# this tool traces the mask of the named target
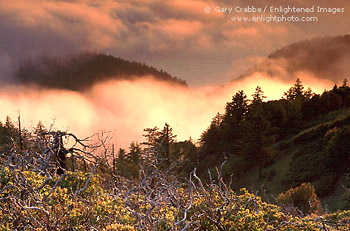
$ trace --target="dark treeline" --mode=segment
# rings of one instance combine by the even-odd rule
[[[134,80],[140,77],[148,76],[152,76],[156,79],[182,85],[187,86],[186,82],[170,75],[169,73],[141,63],[128,61],[121,58],[117,58],[111,55],[101,54],[88,53],[79,55],[62,57],[63,58],[45,56],[40,58],[35,61],[29,61],[23,63],[16,74],[16,78],[23,84],[33,84],[44,87],[66,89],[79,91],[90,87],[96,83],[102,82],[107,80],[120,79]]]
[[[292,87],[286,91],[280,100],[266,101],[263,90],[258,86],[250,101],[243,91],[238,91],[226,105],[224,114],[217,114],[206,131],[204,131],[197,146],[192,141],[176,142],[176,136],[172,134],[171,128],[167,123],[163,129],[154,128],[145,130],[146,141],[141,144],[132,143],[129,151],[121,149],[117,157],[117,172],[125,176],[137,178],[139,167],[139,159],[143,157],[166,169],[172,164],[176,165],[175,171],[185,177],[194,167],[198,167],[198,172],[203,179],[208,179],[207,170],[215,172],[215,167],[227,160],[223,168],[223,173],[226,178],[233,177],[233,188],[237,189],[250,186],[245,184],[244,180],[254,169],[258,172],[256,182],[274,181],[274,177],[280,173],[270,167],[278,162],[284,156],[292,156],[292,162],[285,166],[288,174],[281,176],[282,181],[274,184],[281,184],[278,188],[278,193],[305,183],[311,183],[315,186],[316,192],[319,196],[324,197],[333,193],[339,179],[348,174],[349,158],[349,148],[345,141],[350,138],[350,115],[348,111],[350,104],[350,89],[346,79],[340,87],[336,86],[331,90],[325,91],[320,95],[314,93],[310,89],[305,89],[299,78]],[[135,161],[135,151],[139,154]]]
[[[315,119],[320,116],[339,109],[350,107],[350,90],[345,79],[343,86],[339,87],[335,86],[332,90],[326,91],[321,95],[312,93],[310,89],[305,90],[299,78],[295,84],[284,95],[282,99],[274,101],[263,102],[264,96],[261,88],[257,87],[252,100],[248,100],[243,90],[238,92],[232,97],[232,101],[227,103],[224,115],[217,114],[212,121],[210,127],[202,134],[201,141],[200,153],[203,157],[210,156],[214,160],[220,158],[219,162],[225,157],[236,155],[243,157],[249,162],[249,156],[255,160],[257,160],[253,153],[261,153],[264,148],[285,138],[301,131],[309,121]],[[205,163],[212,163],[212,161],[202,161]],[[267,159],[263,157],[259,159]]]
[[[232,97],[232,101],[227,103],[224,115],[217,114],[213,119],[209,127],[202,135],[198,152],[200,172],[204,175],[207,170],[219,165],[226,159],[227,163],[224,168],[224,174],[228,176],[232,175],[237,183],[232,185],[237,188],[248,185],[238,179],[246,177],[248,170],[257,169],[258,173],[258,181],[263,182],[264,180],[273,181],[274,176],[280,174],[274,169],[269,167],[285,155],[293,153],[290,165],[285,166],[288,170],[288,174],[282,179],[281,191],[307,182],[314,183],[318,196],[326,196],[332,194],[339,179],[348,173],[349,159],[349,146],[347,141],[350,137],[350,115],[348,111],[350,104],[350,89],[346,79],[339,88],[336,84],[332,90],[325,91],[320,95],[312,93],[311,89],[305,89],[299,78],[295,83],[284,95],[282,99],[273,101],[263,102],[264,96],[262,89],[258,87],[252,96],[254,100],[249,100],[243,91],[239,91]]]

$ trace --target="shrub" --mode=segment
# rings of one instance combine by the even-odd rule
[[[281,203],[286,210],[292,212],[296,212],[300,211],[304,214],[308,214],[320,212],[321,208],[320,202],[317,198],[315,191],[314,186],[309,183],[303,183],[298,187],[289,189],[286,193],[282,193],[278,196],[277,201]]]

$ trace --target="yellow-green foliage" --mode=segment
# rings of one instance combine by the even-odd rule
[[[320,223],[316,222],[309,218],[301,218],[288,215],[281,211],[281,208],[276,205],[269,204],[262,201],[260,197],[250,193],[246,189],[242,189],[239,195],[230,190],[228,194],[225,196],[227,199],[222,200],[221,196],[214,191],[211,191],[210,196],[210,200],[197,200],[194,211],[204,214],[199,223],[193,226],[202,230],[235,230],[239,231],[252,230],[313,230],[319,230]],[[207,218],[218,213],[218,209],[219,207],[222,215],[219,220],[214,221]],[[225,200],[233,201],[231,203],[225,203]],[[207,206],[211,203],[217,206]]]
[[[60,177],[56,176],[41,190],[35,191],[43,182],[47,178],[33,172],[23,172],[15,171],[11,172],[7,169],[0,169],[0,191],[11,184],[16,187],[9,187],[0,193],[0,230],[28,229],[45,230],[49,229],[58,230],[88,230],[92,228],[108,231],[121,230],[126,231],[139,230],[136,215],[126,208],[126,201],[121,196],[115,195],[101,187],[98,175],[92,177],[85,191],[74,196],[75,191],[83,187],[90,174],[67,172],[66,176],[49,196],[50,190]],[[151,216],[164,218],[161,223],[157,223],[152,229],[157,230],[179,230],[189,223],[188,230],[198,229],[203,230],[235,230],[239,231],[260,230],[303,230],[318,231],[322,227],[332,230],[349,230],[350,212],[344,212],[323,216],[325,217],[311,216],[302,218],[285,213],[279,206],[263,202],[260,197],[250,193],[244,189],[237,193],[231,190],[223,191],[217,187],[212,189],[194,191],[190,195],[185,188],[180,188],[175,192],[186,206],[176,207],[168,203],[162,203],[152,208]],[[146,211],[150,211],[150,203],[141,203],[146,200],[144,196],[130,193],[129,202],[134,205],[133,211],[137,210],[140,215],[146,215]],[[16,179],[26,178],[26,185],[16,185]],[[31,193],[37,195],[42,204],[32,201]],[[42,208],[49,213],[38,210],[23,208],[27,206]],[[186,220],[175,225],[176,221],[182,220],[186,212]],[[27,203],[24,207],[20,203]],[[49,195],[47,199],[42,199]]]
[[[350,230],[350,211],[338,211],[338,212],[330,214],[325,215],[324,219],[330,224],[335,227],[339,227],[340,230]]]
[[[9,172],[6,168],[1,177],[1,181],[0,190],[9,185],[16,185],[14,181],[14,177],[26,177],[27,185],[19,192],[15,187],[10,187],[0,194],[0,198],[8,197],[8,199],[1,201],[0,217],[2,217],[0,224],[0,230],[22,228],[23,224],[29,223],[28,227],[39,229],[31,220],[37,220],[41,223],[50,226],[50,228],[72,230],[86,230],[92,227],[100,229],[105,227],[110,224],[116,224],[121,223],[127,225],[133,224],[133,219],[130,214],[124,207],[121,198],[108,196],[108,192],[103,189],[98,185],[100,180],[97,175],[92,177],[86,190],[74,196],[75,190],[82,188],[90,174],[67,172],[65,177],[45,201],[45,197],[48,196],[50,190],[59,178],[59,176],[55,177],[40,190],[36,190],[44,181],[47,178],[36,173],[24,170],[23,174],[17,171]],[[28,206],[42,208],[48,212],[48,219],[44,212],[37,210],[23,208]],[[20,199],[27,203],[24,207],[17,199]],[[32,197],[37,199],[43,203],[34,202]]]

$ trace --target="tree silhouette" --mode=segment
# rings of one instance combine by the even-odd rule
[[[304,90],[304,86],[302,84],[301,80],[298,78],[295,83],[288,91],[284,93],[284,95],[288,101],[289,100],[304,101],[304,100],[309,99],[311,98],[313,94],[311,89],[309,88],[306,90]]]
[[[264,97],[264,90],[263,92],[260,86],[257,86],[255,91],[253,95],[252,94],[253,99],[252,101],[253,105],[255,103],[262,103],[263,101],[266,97],[265,95]]]

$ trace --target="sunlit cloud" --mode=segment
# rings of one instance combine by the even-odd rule
[[[231,69],[232,79],[241,74],[232,63],[238,62],[252,56],[265,56],[272,52],[276,49],[297,41],[320,36],[350,33],[348,13],[335,15],[319,14],[320,20],[317,24],[293,23],[232,23],[229,15],[215,12],[208,14],[204,12],[204,8],[208,6],[214,9],[216,6],[229,7],[253,5],[257,7],[267,5],[289,5],[308,6],[312,4],[336,7],[345,7],[348,11],[350,2],[341,0],[331,1],[320,1],[310,0],[297,2],[288,0],[282,2],[278,0],[253,2],[249,1],[177,0],[162,1],[158,0],[140,1],[131,0],[119,1],[106,0],[97,2],[92,0],[76,1],[48,1],[44,0],[12,1],[6,1],[2,0],[0,6],[0,29],[1,33],[0,42],[0,78],[8,80],[8,76],[18,65],[21,60],[35,57],[44,54],[61,54],[74,53],[87,50],[99,52],[104,52],[129,59],[144,62],[168,70],[173,74],[188,81],[191,86],[203,86],[213,78],[213,73],[209,71],[198,72],[200,65],[193,65],[192,60],[200,59],[207,64],[214,58],[216,71]],[[187,71],[178,68],[175,64],[184,60],[188,61]],[[200,81],[193,77],[197,75],[203,76]]]
[[[139,1],[135,0],[115,1],[111,0],[101,1],[87,0],[65,1],[32,0],[22,1],[10,1],[0,0],[0,81],[10,83],[16,70],[21,62],[43,55],[55,55],[75,54],[84,51],[103,52],[127,59],[144,62],[163,69],[187,81],[191,87],[185,88],[155,81],[148,77],[133,81],[118,81],[98,84],[85,92],[60,91],[20,86],[4,86],[1,82],[0,101],[2,107],[0,118],[4,119],[8,115],[14,118],[20,113],[24,124],[28,127],[35,126],[38,121],[42,121],[48,127],[54,120],[58,129],[67,129],[81,136],[88,136],[101,130],[115,131],[114,143],[125,148],[132,140],[141,141],[143,128],[156,126],[161,127],[167,122],[172,126],[179,140],[191,138],[198,139],[217,112],[223,113],[225,104],[237,90],[244,90],[250,98],[256,86],[260,85],[269,99],[279,99],[294,82],[296,78],[300,78],[306,87],[310,86],[318,94],[329,88],[348,72],[349,54],[348,47],[330,43],[326,44],[338,54],[331,59],[322,52],[316,57],[325,57],[325,61],[309,58],[314,51],[325,46],[320,44],[307,53],[300,52],[291,57],[264,58],[277,49],[295,42],[316,37],[350,33],[349,14],[319,15],[321,21],[317,24],[293,23],[233,23],[228,15],[216,12],[206,13],[203,8],[220,6],[229,7],[251,4],[258,6],[271,5],[294,5],[296,1],[286,0],[253,1],[173,0],[166,1],[156,0]],[[350,1],[303,0],[298,2],[298,6],[307,6],[311,4],[319,4],[323,6],[344,7],[348,12]],[[290,71],[290,65],[300,67]],[[232,82],[238,75],[242,78]],[[323,76],[316,70],[322,70]]]

